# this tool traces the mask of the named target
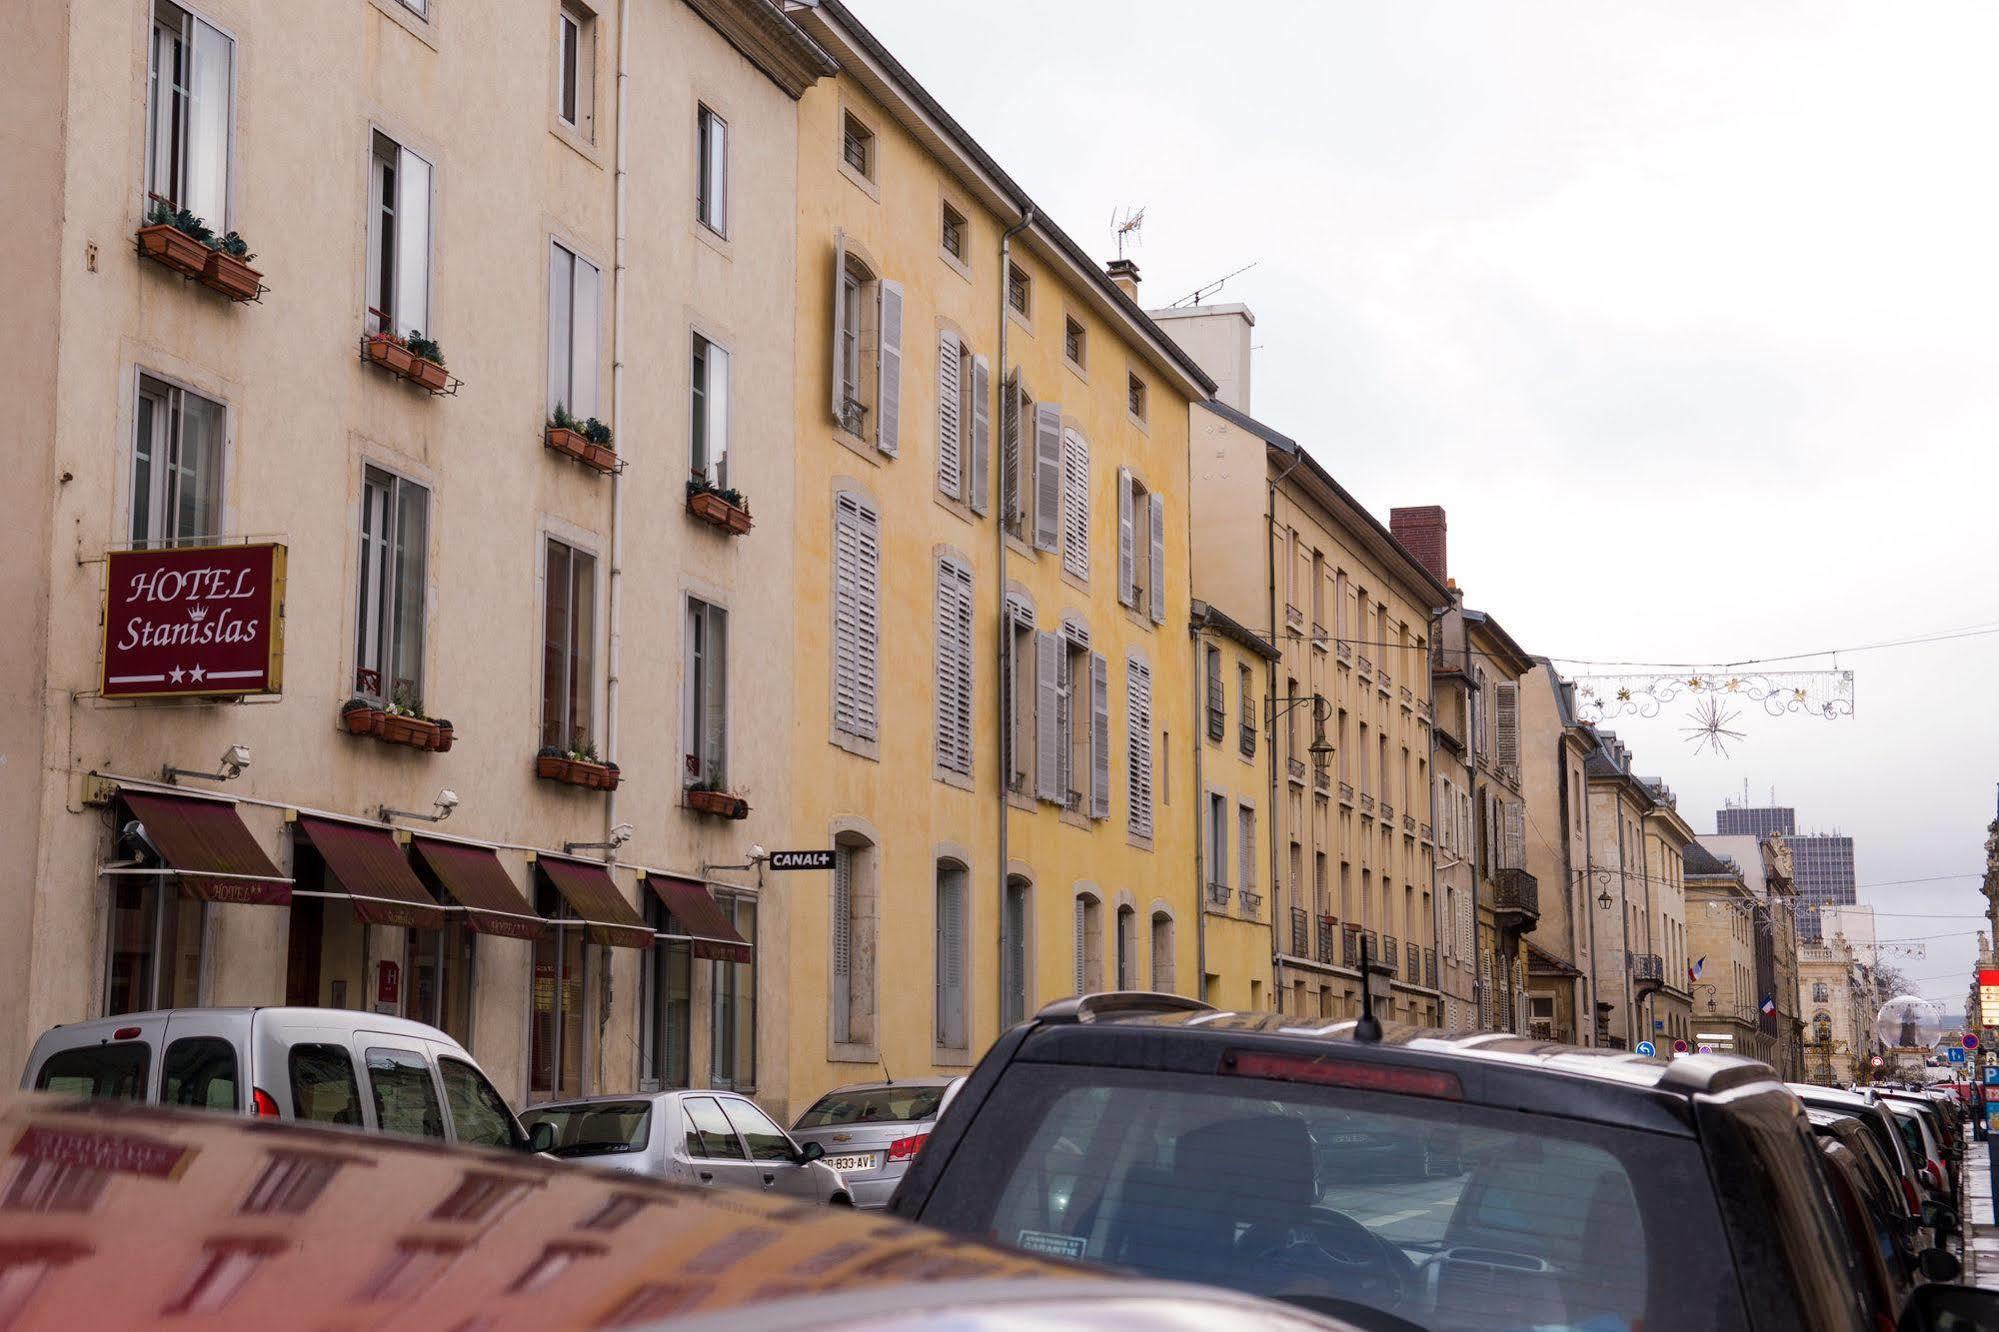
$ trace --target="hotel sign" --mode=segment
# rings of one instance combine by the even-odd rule
[[[103,609],[102,694],[108,698],[232,696],[281,693],[286,547],[273,543],[109,552]]]

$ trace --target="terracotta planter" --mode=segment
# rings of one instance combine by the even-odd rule
[[[434,726],[434,731],[431,741],[431,748],[437,752],[449,752],[454,742],[454,728],[449,725]]]
[[[368,357],[393,373],[405,377],[409,376],[414,357],[408,348],[385,337],[371,337],[365,344]]]
[[[585,465],[606,473],[615,470],[617,458],[615,451],[608,446],[594,444],[587,440],[580,431],[564,427],[549,426],[544,436],[546,446]]]
[[[742,819],[747,817],[749,809],[746,799],[719,791],[689,789],[685,794],[686,803],[689,808],[700,813],[730,819]]]
[[[435,729],[429,722],[412,717],[384,712],[381,717],[377,734],[386,742],[422,748],[429,748],[430,733]]]
[[[442,364],[412,354],[412,362],[408,376],[421,387],[434,392],[441,392],[447,387],[449,379],[446,369]]]
[[[571,759],[561,756],[538,756],[536,760],[536,774],[539,779],[556,781],[595,790],[615,790],[621,781],[618,771],[603,764]]]
[[[205,272],[212,251],[204,244],[169,224],[162,223],[140,228],[136,235],[141,253],[188,277],[201,278]]]
[[[383,714],[378,709],[370,708],[348,709],[342,713],[342,723],[349,734],[360,736],[373,734],[379,726]]]
[[[260,272],[234,256],[220,250],[213,250],[209,254],[202,280],[204,284],[233,300],[244,301],[256,298],[261,292]]]
[[[687,507],[694,516],[732,534],[746,533],[753,525],[747,509],[732,505],[718,493],[711,491],[696,491],[688,496]]]
[[[618,460],[615,450],[610,445],[588,444],[590,454],[586,461],[592,467],[607,474],[617,470]]]
[[[730,506],[730,511],[728,517],[728,530],[733,534],[738,535],[745,534],[753,528],[753,520],[747,509]]]
[[[559,756],[538,755],[536,759],[536,775],[538,779],[562,781],[567,780],[567,770],[571,761]]]

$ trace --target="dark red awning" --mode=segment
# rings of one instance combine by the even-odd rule
[[[351,896],[357,916],[366,923],[410,928],[439,929],[445,924],[445,913],[417,877],[390,830],[301,815],[297,824],[320,853],[338,884]]]
[[[594,943],[647,950],[655,944],[653,930],[624,898],[603,864],[542,855],[536,861],[541,871],[580,919],[588,924],[588,935]]]
[[[475,932],[519,939],[538,939],[547,932],[547,922],[534,912],[492,850],[484,847],[417,836],[412,840],[420,857],[455,901],[466,909],[469,924]]]
[[[704,885],[696,881],[675,876],[647,873],[643,881],[667,907],[680,933],[689,936],[693,956],[719,961],[747,963],[753,960],[753,948],[738,932]]]
[[[120,789],[119,800],[144,829],[145,834],[186,895],[210,902],[285,906],[291,901],[291,881],[281,874],[237,814],[234,801]]]

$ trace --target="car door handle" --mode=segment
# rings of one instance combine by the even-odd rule
[[[775,1180],[775,1175],[771,1173],[762,1173],[763,1182],[767,1186],[773,1185]]]
[[[706,1171],[700,1171],[697,1178],[703,1183],[712,1182],[713,1178],[712,1172]]]

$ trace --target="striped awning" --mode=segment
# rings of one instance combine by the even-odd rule
[[[549,924],[537,915],[501,864],[495,852],[487,847],[418,836],[412,839],[419,856],[454,901],[466,909],[468,923],[475,932],[518,939],[538,939],[546,933]]]
[[[625,899],[603,864],[540,854],[535,864],[580,920],[587,923],[590,940],[598,944],[649,950],[654,944],[654,931]]]
[[[405,853],[388,829],[300,815],[299,828],[319,852],[338,884],[351,896],[357,917],[365,923],[411,928],[438,929],[445,925],[445,913],[414,873]]]
[[[666,906],[678,929],[674,932],[687,935],[693,956],[719,961],[749,963],[754,957],[752,945],[743,939],[704,885],[694,880],[647,871],[642,877],[645,884]]]
[[[145,837],[165,864],[162,872],[175,875],[184,894],[209,902],[287,906],[291,901],[291,880],[282,875],[238,815],[234,801],[120,788],[118,800],[143,829]]]

